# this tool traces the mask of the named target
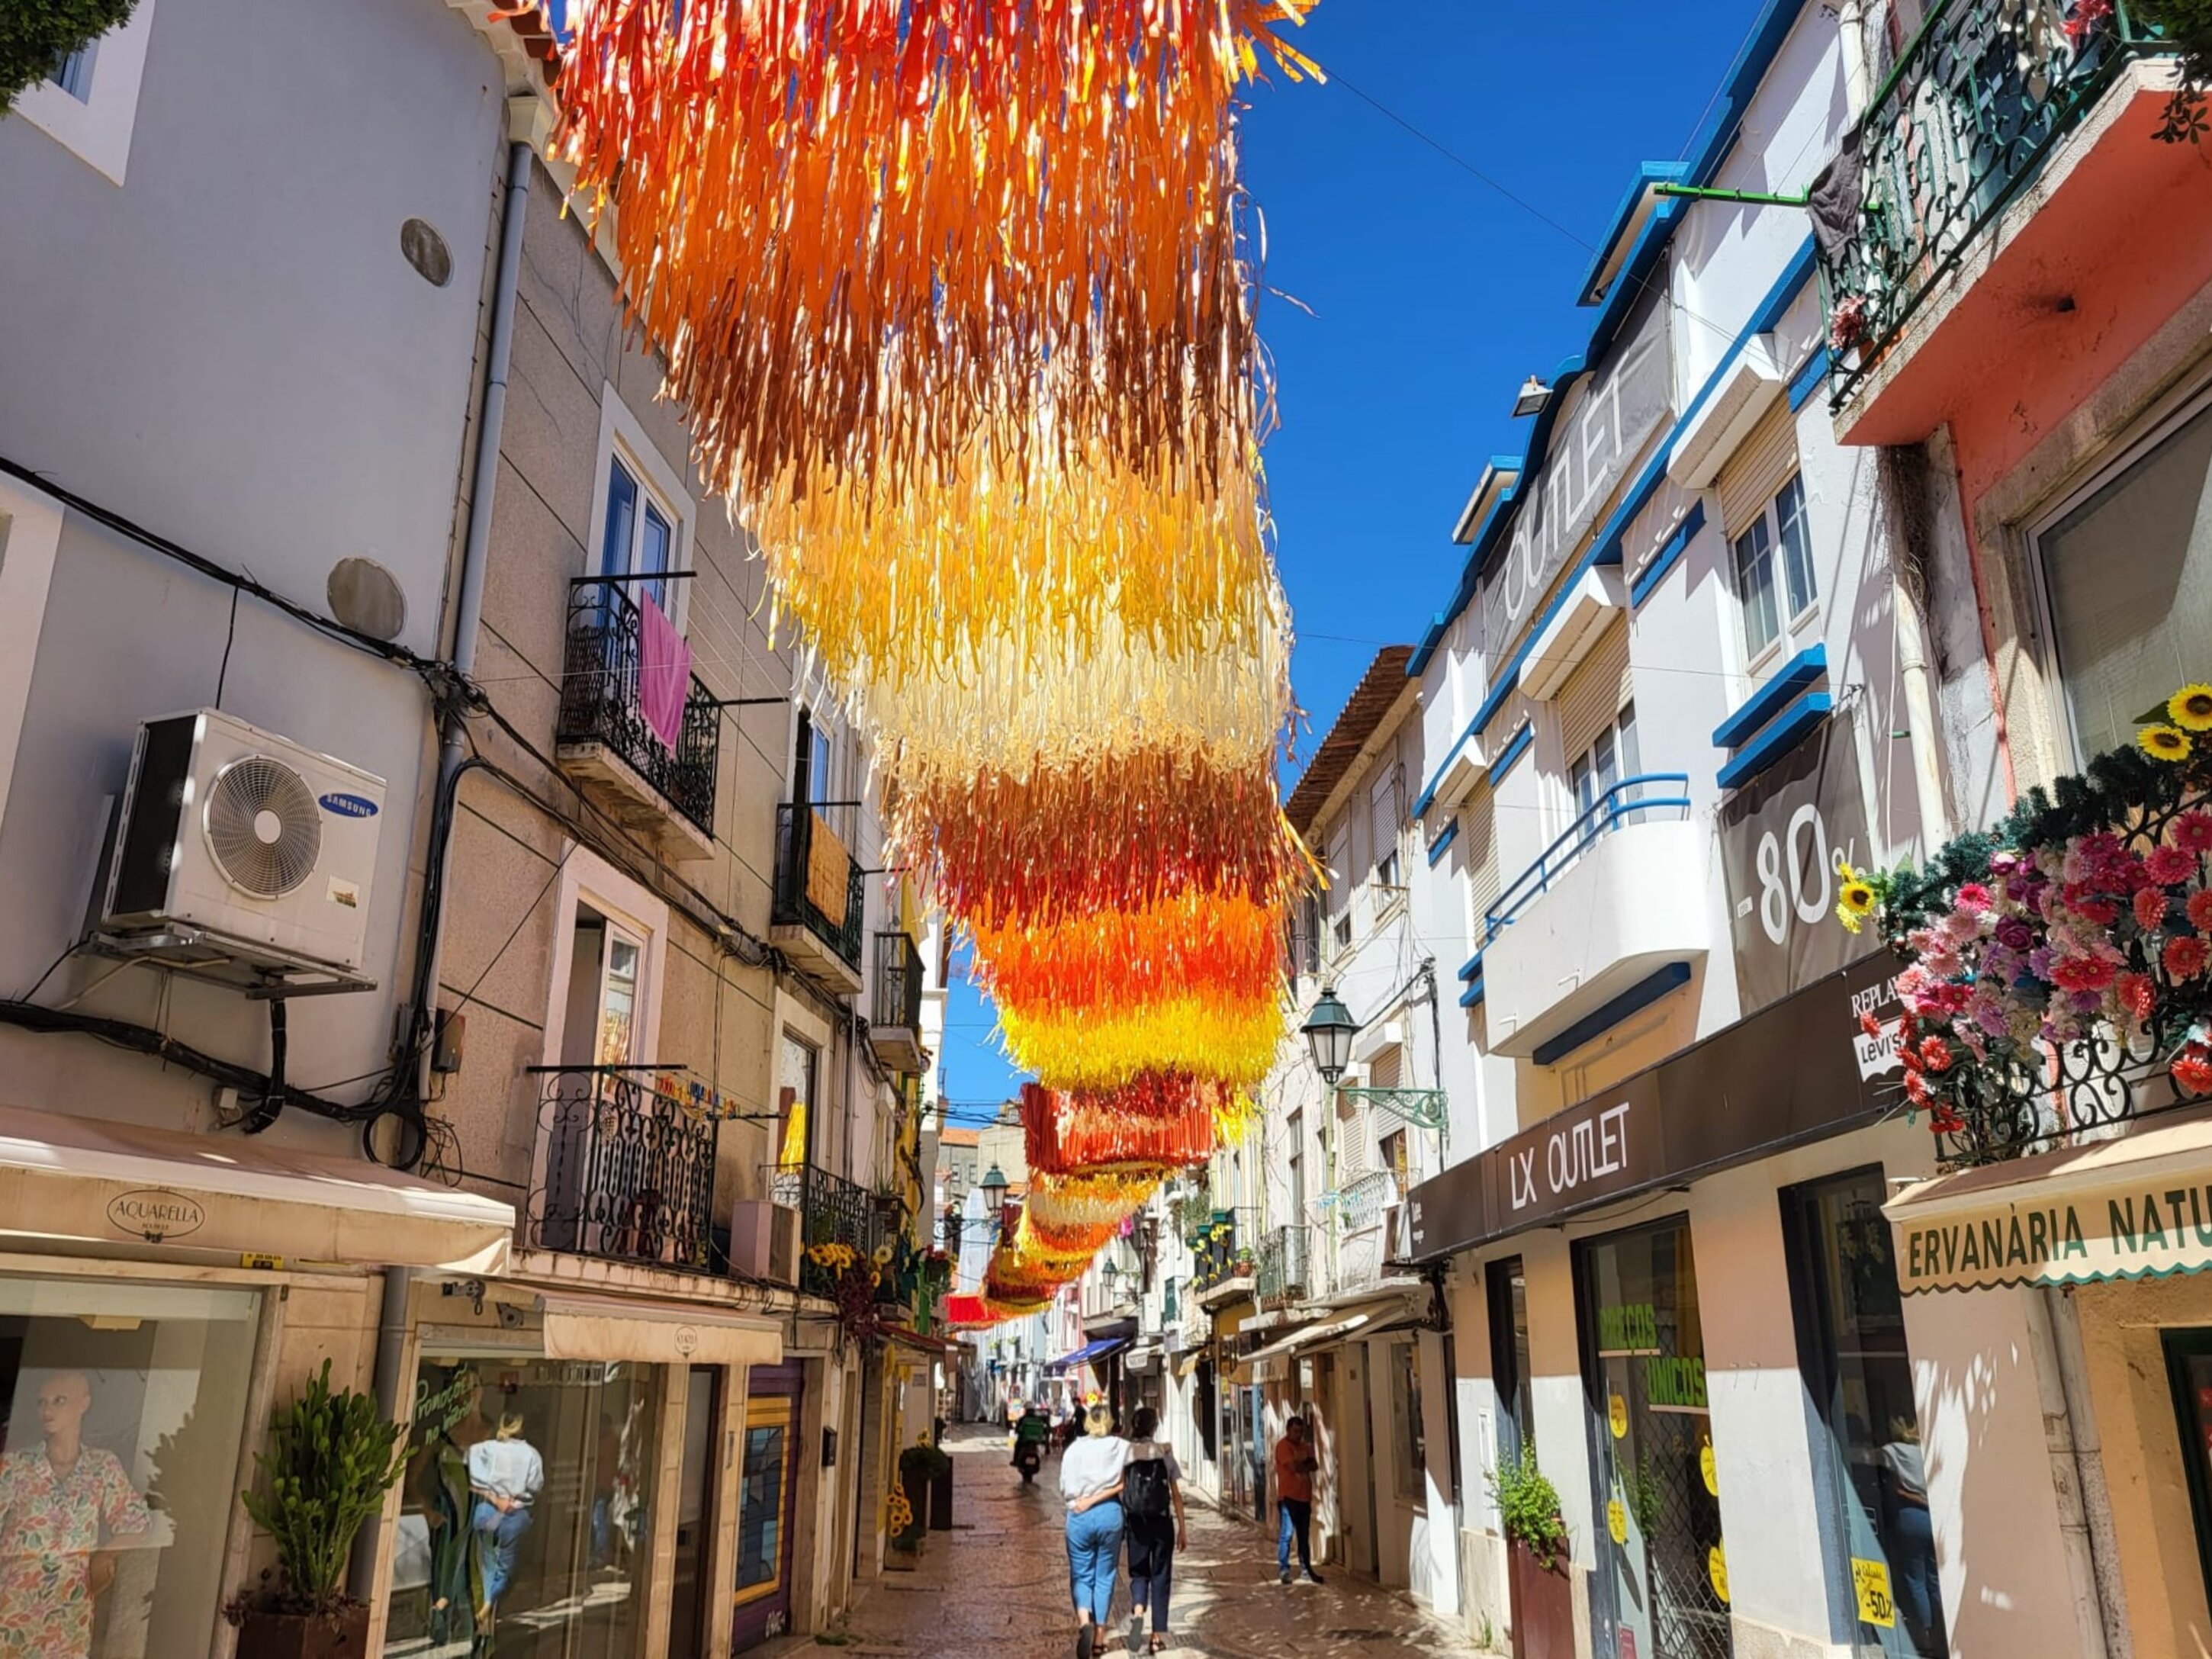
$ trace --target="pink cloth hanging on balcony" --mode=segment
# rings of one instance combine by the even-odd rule
[[[673,753],[681,738],[691,672],[691,647],[650,595],[641,595],[641,618],[638,696],[641,713],[647,725],[663,745]]]

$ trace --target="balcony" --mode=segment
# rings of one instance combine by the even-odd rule
[[[2079,350],[2075,295],[2090,307],[2101,290],[2092,277],[2116,258],[2140,258],[2150,235],[2162,249],[2184,224],[2205,223],[2197,146],[2152,143],[2174,81],[2170,60],[2122,0],[2109,15],[2071,33],[2058,7],[2023,7],[2014,0],[1945,0],[1908,43],[1828,179],[1837,220],[1819,235],[1823,293],[1830,325],[1832,403],[1850,443],[1915,441],[1950,415],[1945,401],[2026,358]],[[2023,339],[2022,329],[2053,332],[2049,341]]]
[[[648,726],[641,709],[639,686],[642,613],[625,586],[592,577],[571,582],[566,646],[556,736],[556,757],[611,817],[648,836],[673,860],[695,860],[712,855],[719,759],[720,706],[696,676],[692,677],[678,743],[672,750]]]
[[[842,1243],[864,1261],[872,1255],[882,1236],[877,1198],[869,1190],[852,1182],[811,1165],[772,1165],[763,1170],[763,1184],[774,1204],[798,1212],[800,1218],[800,1288],[810,1295],[828,1296],[834,1292],[835,1274],[808,1259],[805,1253],[820,1245]]]
[[[1262,1241],[1257,1257],[1256,1297],[1262,1310],[1280,1310],[1304,1300],[1310,1291],[1309,1229],[1303,1225],[1287,1225],[1275,1229]]]
[[[534,1248],[646,1265],[703,1272],[713,1270],[712,1224],[718,1121],[667,1088],[671,1070],[652,1066],[572,1068],[530,1067],[529,1074],[542,1079],[534,1186],[525,1214],[526,1243]]]
[[[1369,1173],[1344,1187],[1338,1197],[1340,1232],[1332,1297],[1338,1301],[1363,1291],[1395,1288],[1401,1279],[1393,1267],[1406,1254],[1404,1198],[1395,1173],[1384,1170]]]
[[[787,803],[778,806],[770,941],[796,961],[855,995],[862,988],[860,968],[866,907],[865,878],[860,863],[848,851],[858,803]]]
[[[1486,914],[1483,947],[1462,972],[1487,1003],[1489,1042],[1492,1052],[1550,1063],[1687,978],[1688,965],[1708,953],[1710,925],[1705,884],[1705,850],[1698,826],[1688,821],[1687,776],[1663,774],[1633,776],[1609,788],[1506,888]]]
[[[921,1015],[924,976],[921,954],[912,937],[904,931],[878,933],[875,937],[874,981],[870,1037],[876,1054],[892,1072],[918,1076],[927,1068],[929,1056],[921,1042]]]
[[[1256,1260],[1249,1244],[1240,1241],[1240,1232],[1249,1237],[1249,1214],[1242,1218],[1236,1210],[1214,1210],[1191,1242],[1195,1261],[1191,1278],[1192,1304],[1211,1310],[1254,1291],[1256,1281]]]

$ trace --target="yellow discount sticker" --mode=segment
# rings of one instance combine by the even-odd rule
[[[1713,1589],[1719,1600],[1725,1604],[1729,1601],[1728,1570],[1723,1545],[1717,1543],[1709,1549],[1708,1563],[1709,1577]]]
[[[1887,1564],[1882,1561],[1853,1558],[1850,1563],[1858,1615],[1862,1622],[1887,1629],[1895,1627],[1896,1616]]]
[[[1698,1457],[1699,1468],[1704,1485],[1710,1494],[1717,1497],[1718,1493],[1717,1467],[1713,1448],[1709,1440],[1700,1445]]]
[[[1627,1532],[1627,1516],[1624,1504],[1617,1498],[1608,1501],[1607,1507],[1607,1518],[1609,1534],[1615,1545],[1626,1545]]]
[[[1608,1422],[1613,1437],[1616,1439],[1625,1438],[1628,1427],[1628,1409],[1626,1401],[1621,1395],[1616,1393],[1609,1395],[1608,1407]]]

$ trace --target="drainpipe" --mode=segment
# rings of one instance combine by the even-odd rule
[[[1905,702],[1923,860],[1949,839],[1948,815],[1940,773],[1938,754],[1942,729],[1937,720],[1932,674],[1926,647],[1928,635],[1922,608],[1911,580],[1900,571],[1892,580],[1899,683]]]
[[[515,306],[532,161],[528,143],[518,141],[509,143],[499,259],[494,293],[483,398],[472,471],[473,492],[462,552],[452,665],[457,679],[465,681],[473,672],[482,615],[492,506],[513,343]],[[457,706],[445,711],[438,784],[434,795],[430,843],[434,880],[427,884],[415,973],[412,1025],[416,1048],[416,1099],[427,1097],[438,962],[442,948],[443,901],[458,781],[467,757],[462,714]],[[374,1372],[374,1389],[380,1413],[386,1421],[399,1421],[410,1403],[401,1367],[415,1269],[386,1268]],[[368,1599],[372,1590],[383,1529],[380,1524],[357,1534],[349,1569],[354,1595]],[[398,1161],[411,1165],[422,1151],[419,1128],[410,1156]]]
[[[1849,118],[1856,120],[1867,106],[1872,92],[1870,67],[1865,45],[1867,0],[1842,0],[1838,8],[1838,27],[1844,68]]]
[[[513,342],[517,291],[533,160],[529,143],[520,140],[509,143],[497,279],[493,296],[483,392],[471,474],[473,486],[459,573],[452,664],[457,680],[469,680],[477,655],[491,522]],[[433,880],[426,888],[426,914],[415,977],[414,1018],[418,1038],[426,1038],[434,1030],[434,1003],[443,948],[443,901],[450,872],[450,823],[454,812],[458,779],[467,757],[464,716],[459,707],[449,707],[445,714],[431,836]],[[428,1097],[431,1058],[429,1042],[418,1041],[417,1098]]]

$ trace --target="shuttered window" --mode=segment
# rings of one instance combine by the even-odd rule
[[[1400,780],[1395,764],[1390,764],[1376,781],[1370,793],[1370,845],[1378,879],[1395,886],[1403,878],[1395,864],[1400,847],[1401,801]]]
[[[1368,1172],[1369,1116],[1364,1101],[1340,1091],[1336,1095],[1336,1121],[1335,1183],[1340,1189]]]
[[[1589,749],[1598,733],[1613,723],[1620,709],[1632,698],[1627,625],[1625,618],[1615,620],[1562,689],[1558,702],[1564,755],[1570,762]]]
[[[1732,542],[1747,531],[1799,467],[1795,417],[1785,399],[1778,402],[1722,469],[1717,483],[1724,532]]]
[[[1327,862],[1332,892],[1329,906],[1332,913],[1342,908],[1352,878],[1351,861],[1351,827],[1348,820],[1340,821],[1328,836]]]
[[[1462,810],[1462,821],[1465,846],[1464,857],[1469,873],[1470,928],[1469,954],[1483,947],[1485,914],[1499,895],[1500,878],[1494,819],[1494,799],[1488,789],[1480,789]]]

